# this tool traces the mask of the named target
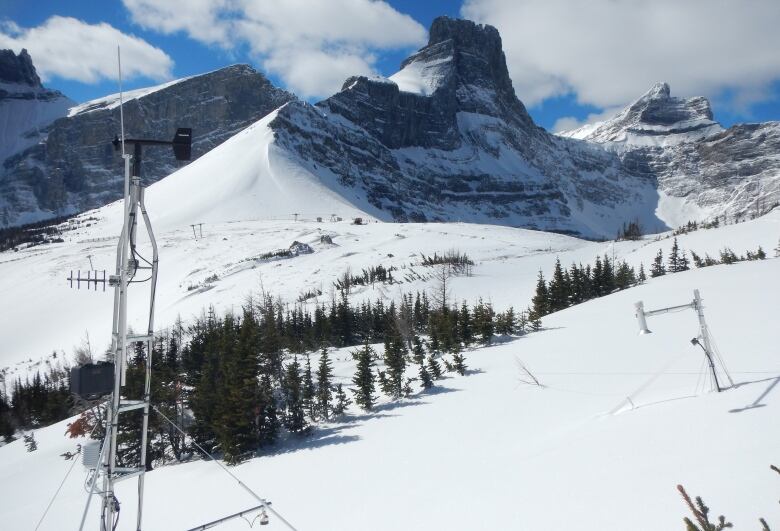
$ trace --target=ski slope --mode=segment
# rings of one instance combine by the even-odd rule
[[[470,374],[442,379],[432,391],[381,406],[371,415],[352,410],[344,422],[321,425],[309,438],[282,442],[269,454],[231,469],[300,530],[494,529],[580,529],[588,531],[682,529],[686,509],[674,486],[681,482],[692,495],[702,495],[715,514],[723,513],[740,529],[756,528],[759,515],[775,526],[780,522],[777,500],[780,479],[768,466],[778,460],[780,389],[780,368],[773,315],[780,292],[778,259],[713,267],[652,279],[646,284],[547,316],[543,332],[466,352]],[[254,505],[253,500],[211,462],[196,462],[159,468],[146,476],[146,529],[185,529]],[[20,440],[0,448],[0,516],[6,529],[32,529],[71,463],[58,456],[80,442],[63,438],[65,422],[36,432],[39,450],[28,454]],[[641,299],[649,309],[690,302],[693,288],[701,289],[708,323],[737,387],[720,394],[710,392],[702,375],[703,355],[688,342],[698,331],[693,311],[650,318],[651,335],[638,336],[632,303]],[[83,489],[84,472],[77,463],[41,529],[75,529],[87,497]],[[133,529],[135,485],[131,480],[117,487],[122,510],[118,529]],[[345,350],[336,352],[335,375],[346,384],[353,369]],[[518,363],[526,365],[545,387],[525,385]],[[227,530],[248,529],[241,520],[217,528]],[[89,529],[97,529],[97,512],[93,505]],[[284,527],[273,518],[268,531]]]

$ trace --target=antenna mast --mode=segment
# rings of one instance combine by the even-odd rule
[[[126,138],[124,130],[121,55],[119,46],[116,53],[118,61],[121,141],[117,136],[112,143],[117,151],[121,149],[124,166],[124,196],[123,223],[117,246],[115,274],[109,276],[108,283],[114,290],[111,355],[113,359],[113,384],[107,406],[106,433],[100,454],[101,460],[98,472],[102,473],[102,485],[99,491],[95,491],[95,482],[92,483],[80,529],[83,529],[92,493],[98,492],[102,499],[100,531],[113,531],[117,524],[120,506],[115,494],[115,483],[134,477],[138,477],[138,506],[136,530],[142,530],[144,479],[147,466],[148,424],[150,409],[150,392],[156,284],[158,271],[158,250],[155,237],[145,205],[145,189],[141,183],[142,149],[144,145],[172,145],[176,160],[189,160],[191,155],[191,129],[179,128],[171,141]],[[117,441],[120,414],[138,410],[143,411],[139,461],[136,466],[117,466]],[[128,288],[132,283],[149,281],[149,310],[146,330],[141,334],[128,334],[127,302]],[[122,388],[126,382],[128,348],[139,343],[145,345],[144,369],[145,375],[143,393],[140,399],[122,398]],[[137,232],[140,215],[151,246],[151,262],[137,251]],[[105,276],[99,280],[95,272],[95,278],[87,277],[87,285],[101,283],[105,286]],[[146,270],[150,276],[141,280],[134,280],[139,270]],[[125,151],[125,143],[133,144],[132,155]],[[79,272],[77,283],[82,280]]]

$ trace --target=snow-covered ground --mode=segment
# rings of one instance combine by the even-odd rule
[[[777,500],[780,479],[768,466],[778,461],[780,368],[774,319],[780,287],[780,260],[772,259],[691,271],[649,280],[647,284],[547,316],[543,332],[466,353],[471,374],[442,379],[433,391],[381,406],[371,415],[352,410],[345,422],[323,425],[308,438],[280,444],[274,452],[234,468],[233,472],[261,495],[300,530],[494,529],[533,529],[634,530],[681,529],[686,509],[675,488],[678,482],[735,523],[737,529],[750,529],[761,515],[772,525],[780,522]],[[147,475],[146,529],[185,529],[253,505],[253,500],[211,462],[197,462],[160,468]],[[0,448],[0,496],[4,529],[33,528],[71,463],[58,456],[78,443],[63,436],[66,422],[35,432],[39,450],[28,454],[20,440]],[[701,351],[688,343],[697,333],[696,315],[692,311],[650,318],[651,335],[638,336],[632,303],[642,299],[648,309],[690,302],[694,287],[701,291],[710,328],[737,387],[720,394],[707,391]],[[77,464],[41,529],[73,529],[77,526],[86,497],[81,466]],[[123,504],[119,529],[133,529],[135,485],[133,480],[119,485],[117,496]],[[511,285],[484,270],[502,263],[498,259],[480,268],[473,282],[492,287],[494,296]],[[345,383],[353,371],[346,349],[336,352],[336,375]],[[545,387],[524,385],[520,362],[530,369]],[[466,279],[454,288],[458,297],[469,293]],[[219,529],[247,529],[240,519]],[[718,230],[733,235],[748,224]],[[532,274],[538,264],[531,255],[526,258]],[[93,505],[90,523],[96,530],[97,512]],[[273,518],[268,530],[284,527]],[[586,244],[570,253],[588,253]]]

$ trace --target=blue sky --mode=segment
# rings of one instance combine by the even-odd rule
[[[726,125],[744,121],[780,120],[780,60],[774,59],[780,42],[767,18],[777,21],[775,3],[756,0],[756,11],[735,10],[727,3],[712,9],[720,0],[712,0],[708,16],[694,4],[687,13],[671,0],[658,0],[637,20],[637,11],[628,0],[594,0],[580,13],[584,3],[561,0],[392,0],[385,7],[369,0],[261,0],[177,0],[71,0],[0,0],[0,47],[29,48],[47,86],[57,89],[79,102],[117,91],[111,64],[117,40],[122,38],[127,90],[206,71],[237,62],[247,62],[267,73],[274,83],[314,102],[334,91],[349,74],[370,72],[391,75],[408,54],[423,45],[430,22],[438,15],[463,16],[496,25],[502,33],[510,71],[516,90],[537,122],[550,130],[563,123],[572,126],[613,112],[639,96],[656,81],[669,81],[675,96],[705,95],[712,100],[716,118]],[[727,23],[744,29],[713,38],[711,26]],[[674,12],[661,29],[638,22]],[[705,0],[688,0],[689,5]]]

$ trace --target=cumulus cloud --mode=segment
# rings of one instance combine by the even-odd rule
[[[622,106],[615,107],[610,107],[602,111],[588,114],[586,118],[582,119],[572,116],[559,117],[554,124],[552,129],[554,133],[558,133],[566,131],[570,131],[586,125],[593,124],[609,119],[613,117],[622,110]]]
[[[23,28],[11,22],[0,23],[0,48],[8,48],[18,51],[25,47],[31,55],[39,75],[45,80],[56,77],[90,83],[94,83],[104,79],[115,79],[117,74],[116,55],[116,45],[122,46],[123,74],[126,78],[141,76],[157,80],[170,79],[173,61],[166,53],[137,37],[125,34],[106,23],[90,24],[71,17],[53,16],[37,27]]]
[[[747,0],[740,2],[728,0],[590,0],[584,3],[561,0],[466,0],[462,8],[464,17],[496,26],[501,32],[513,82],[519,97],[531,107],[549,97],[574,93],[580,103],[606,107],[626,104],[639,96],[657,81],[668,81],[674,93],[682,96],[701,95],[715,98],[727,94],[732,105],[743,109],[771,94],[767,87],[780,78],[780,32],[776,29],[780,16],[780,3],[775,0]]]
[[[377,51],[423,45],[426,31],[420,24],[381,1],[367,0],[196,0],[183,6],[180,0],[123,0],[134,22],[148,29],[168,33],[182,32],[200,42],[232,51],[246,47],[266,70],[279,76],[289,88],[304,97],[325,96],[339,90],[346,76],[358,74],[373,74]]]

